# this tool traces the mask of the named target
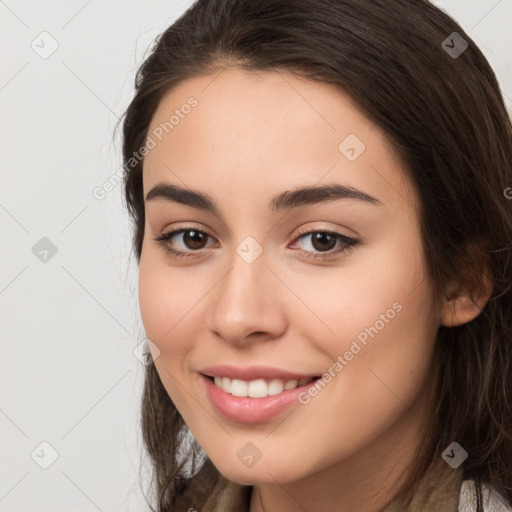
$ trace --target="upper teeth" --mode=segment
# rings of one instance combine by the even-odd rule
[[[226,392],[239,397],[246,397],[259,398],[278,394],[286,390],[291,390],[303,385],[314,380],[311,378],[305,378],[298,380],[290,380],[286,381],[279,379],[272,379],[267,382],[265,379],[258,379],[249,382],[237,379],[231,379],[227,377],[219,377],[215,376],[214,381],[215,385]]]

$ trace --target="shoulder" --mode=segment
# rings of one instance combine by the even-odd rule
[[[484,512],[512,512],[512,507],[508,506],[502,496],[492,487],[484,483],[482,486],[482,503]],[[473,479],[463,480],[459,499],[458,512],[475,512],[477,509],[477,500],[476,487]]]

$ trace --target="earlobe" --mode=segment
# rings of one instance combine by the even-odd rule
[[[470,288],[464,287],[457,283],[448,290],[448,295],[445,299],[441,315],[440,324],[449,327],[453,327],[470,322],[480,314],[492,294],[493,286],[492,282],[486,275],[482,275],[479,286],[474,286]]]

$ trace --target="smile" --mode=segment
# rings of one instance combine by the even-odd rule
[[[259,378],[249,381],[232,378],[206,375],[198,373],[205,393],[210,402],[221,415],[232,421],[244,423],[258,423],[268,421],[283,413],[288,409],[299,404],[299,395],[307,391],[309,387],[314,385],[319,378],[309,377],[298,379],[267,379]]]
[[[213,378],[215,386],[234,396],[241,397],[261,398],[279,394],[284,391],[288,391],[312,382],[314,378],[304,378],[299,380],[293,379],[289,380],[275,379],[265,379],[261,378],[256,380],[246,381],[238,379],[231,379],[228,377],[222,377],[216,376]]]

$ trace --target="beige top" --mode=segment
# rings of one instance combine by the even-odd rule
[[[207,459],[200,471],[193,477],[191,485],[183,497],[178,508],[179,512],[249,512],[252,486],[243,486],[227,479],[217,471],[211,461]],[[446,466],[446,473],[436,487],[433,481],[425,478],[419,488],[409,508],[405,511],[392,501],[382,512],[476,512],[476,492],[474,482],[470,480],[462,480],[462,470],[454,470]],[[484,512],[512,512],[512,507],[507,507],[505,501],[495,490],[484,484],[483,489],[483,502]],[[217,482],[212,492],[207,492],[211,485],[206,485],[213,480]],[[430,495],[424,495],[430,489]]]
[[[512,512],[512,507],[506,505],[506,503],[502,496],[491,487],[485,484],[484,484],[482,489],[483,493],[483,507],[485,512]],[[476,490],[473,480],[464,480],[462,484],[460,495],[460,499],[458,507],[458,512],[474,512],[476,509]]]

